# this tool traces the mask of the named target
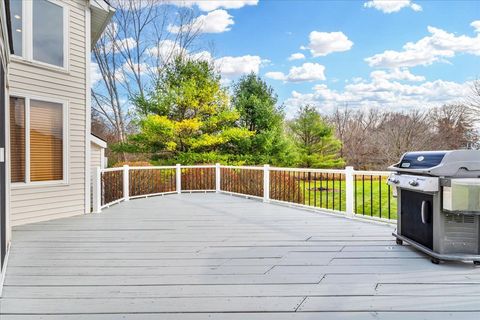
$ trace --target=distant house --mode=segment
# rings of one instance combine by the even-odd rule
[[[90,181],[92,142],[90,130],[90,70],[91,48],[99,38],[115,10],[104,0],[6,0],[1,2],[1,32],[0,36],[2,95],[0,111],[4,120],[0,125],[0,151],[0,160],[6,160],[0,166],[2,259],[5,254],[11,226],[81,214],[90,212]]]

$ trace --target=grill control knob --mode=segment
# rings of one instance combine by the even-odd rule
[[[387,179],[389,180],[389,181],[395,184],[398,184],[399,183],[399,179],[398,179],[394,177],[391,177]]]
[[[418,181],[414,180],[410,180],[409,183],[410,185],[416,187],[414,186],[418,186],[419,182],[418,184]]]

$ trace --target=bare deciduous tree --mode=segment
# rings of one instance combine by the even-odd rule
[[[468,98],[467,96],[467,101],[466,103],[471,113],[472,118],[477,121],[480,121],[480,80],[476,80],[472,82],[471,90],[471,94]]]
[[[402,154],[408,151],[425,150],[461,149],[470,147],[478,142],[478,134],[474,126],[474,120],[469,112],[470,108],[465,105],[446,105],[441,107],[423,111],[417,110],[406,112],[384,112],[377,110],[366,111],[362,110],[354,111],[348,109],[338,110],[329,118],[335,126],[337,137],[343,142],[341,153],[347,164],[360,169],[384,169],[389,165],[398,161]]]
[[[97,117],[96,121],[103,121],[106,127],[112,130],[116,141],[125,142],[129,124],[129,116],[128,107],[130,99],[137,96],[144,97],[149,88],[153,86],[161,73],[166,62],[170,61],[173,56],[186,54],[199,34],[199,26],[191,22],[195,19],[192,9],[172,6],[163,1],[155,0],[117,0],[112,3],[116,10],[114,17],[102,36],[93,49],[94,62],[98,69],[98,78],[92,89],[92,108]],[[170,27],[175,24],[175,31]]]

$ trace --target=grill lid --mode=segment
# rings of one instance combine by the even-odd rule
[[[440,164],[444,157],[447,152],[441,151],[434,152],[410,152],[405,154],[402,158],[400,162],[394,166],[401,168],[408,169],[421,169],[434,167]]]
[[[388,170],[402,173],[406,173],[426,175],[442,177],[480,177],[480,150],[449,150],[447,151],[422,151],[408,152],[404,154],[398,163],[389,167]]]

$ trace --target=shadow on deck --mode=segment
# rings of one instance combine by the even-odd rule
[[[0,310],[0,319],[235,319],[239,320],[274,319],[445,319],[471,319],[480,317],[480,269],[470,264],[452,263],[434,266],[426,256],[406,246],[397,246],[391,234],[393,227],[260,202],[232,196],[213,194],[184,194],[134,200],[114,206],[100,214],[86,215],[15,227]]]

